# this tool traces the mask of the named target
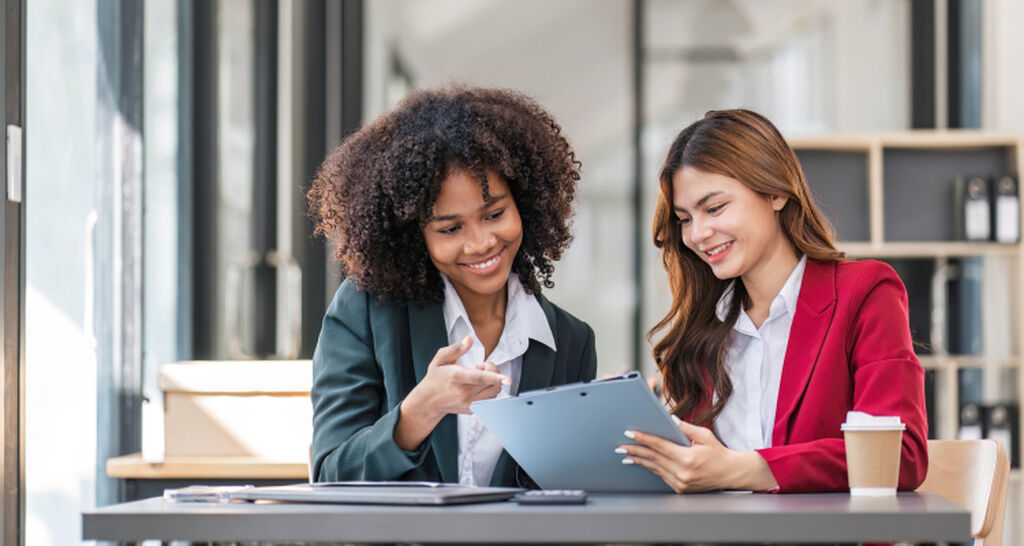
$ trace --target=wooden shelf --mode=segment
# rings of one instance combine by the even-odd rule
[[[1020,253],[1020,245],[999,243],[954,241],[948,242],[943,242],[921,241],[923,242],[887,242],[878,244],[866,242],[842,242],[838,244],[839,250],[845,252],[848,258],[940,258],[982,256],[994,256],[1017,257]]]
[[[919,131],[905,131],[877,134],[853,134],[834,136],[816,137],[812,136],[791,138],[787,140],[793,148],[804,150],[862,151],[867,152],[873,147],[921,149],[963,149],[1006,146],[1011,147],[1020,144],[1021,135],[1016,133],[996,133],[971,130],[921,130]]]
[[[143,461],[140,453],[107,459],[106,469],[108,476],[114,478],[139,479],[294,479],[298,481],[308,480],[308,467],[306,462],[284,461],[275,461],[257,457],[195,456],[178,456],[166,457],[162,463],[151,463]]]

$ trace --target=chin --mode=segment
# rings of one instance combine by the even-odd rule
[[[717,278],[721,280],[727,280],[739,277],[743,274],[738,271],[736,267],[732,267],[724,264],[716,267],[711,267],[712,272],[715,276]]]
[[[508,273],[503,274],[499,273],[494,274],[492,278],[482,279],[465,276],[459,279],[451,279],[457,281],[472,292],[477,294],[486,295],[490,295],[498,292],[506,287],[508,277]]]

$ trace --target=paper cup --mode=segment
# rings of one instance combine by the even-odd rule
[[[895,496],[898,484],[902,433],[905,426],[901,424],[897,425],[852,425],[848,423],[842,425],[845,441],[847,468],[851,496]]]

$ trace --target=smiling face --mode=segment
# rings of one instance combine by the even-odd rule
[[[776,212],[785,206],[788,198],[781,196],[764,196],[752,190],[740,181],[724,175],[702,171],[691,166],[682,166],[672,178],[674,212],[679,220],[683,243],[711,267],[713,274],[720,279],[742,277],[746,282],[768,274],[770,279],[776,267],[787,267],[781,257],[793,255],[793,246],[783,232]]]
[[[433,215],[422,230],[430,258],[439,271],[449,277],[463,301],[476,297],[500,294],[504,289],[523,236],[521,219],[508,185],[502,177],[489,170],[487,174],[488,188],[491,199],[485,202],[480,182],[470,173],[462,169],[453,171],[443,182],[433,209]]]

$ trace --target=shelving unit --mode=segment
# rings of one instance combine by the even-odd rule
[[[984,263],[997,262],[1009,273],[1005,289],[980,290],[980,308],[996,308],[998,318],[1010,326],[983,331],[983,347],[979,354],[950,354],[942,347],[930,347],[934,354],[919,354],[923,368],[934,372],[934,437],[946,439],[956,438],[959,418],[958,380],[961,369],[980,369],[987,389],[1002,385],[1008,375],[1016,375],[1014,399],[998,401],[1021,405],[1024,382],[1024,252],[1021,244],[955,241],[953,187],[956,176],[1011,174],[1019,178],[1024,166],[1024,134],[956,130],[933,130],[791,139],[811,187],[823,209],[837,227],[841,249],[851,258],[933,261],[936,269],[950,261],[978,258]],[[1011,469],[1003,543],[1010,544],[1024,540],[1024,479],[1020,468]],[[1018,422],[1018,438],[1024,436],[1024,427]],[[993,336],[1007,338],[993,344]]]

